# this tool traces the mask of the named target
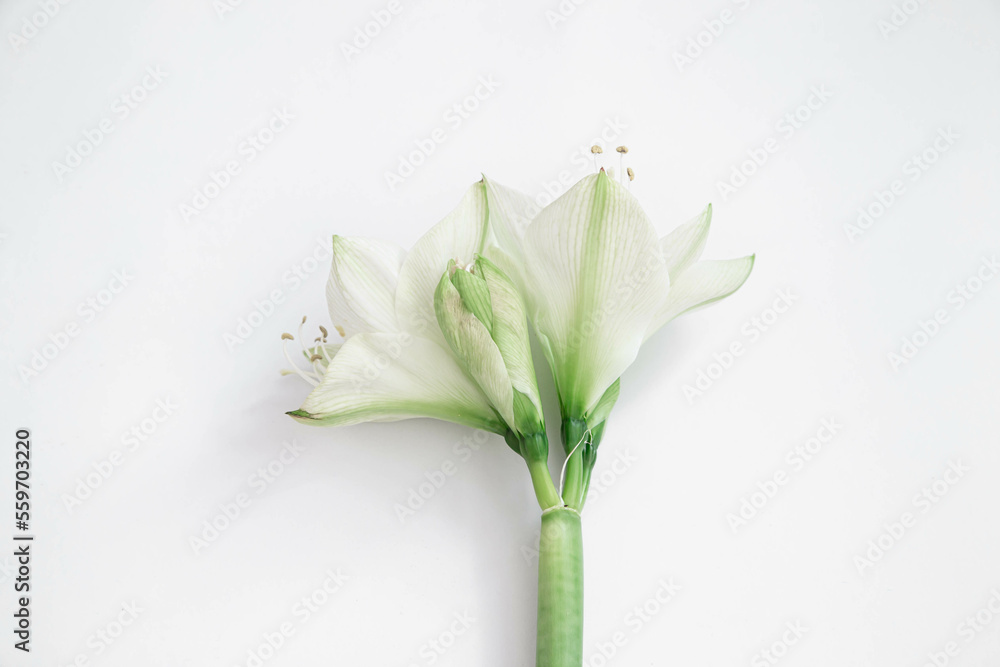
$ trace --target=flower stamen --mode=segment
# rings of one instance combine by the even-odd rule
[[[595,174],[598,170],[597,163],[597,155],[602,154],[603,150],[600,145],[595,144],[590,149],[593,156],[594,162]]]
[[[290,370],[283,370],[281,374],[289,374],[293,373],[298,375],[307,382],[314,387],[319,385],[319,378],[317,378],[310,372],[302,370],[292,359],[287,349],[287,340],[295,340],[291,334],[283,333],[281,337],[282,339],[282,349],[285,357],[292,369]]]
[[[616,150],[619,154],[619,174],[624,173],[623,160],[624,155],[628,153],[628,146],[621,145],[616,148]]]

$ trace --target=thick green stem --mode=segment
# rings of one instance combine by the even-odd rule
[[[557,508],[542,514],[540,541],[536,667],[581,667],[583,658],[583,553],[581,519],[580,513],[568,508]]]

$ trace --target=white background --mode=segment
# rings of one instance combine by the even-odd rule
[[[29,657],[12,649],[13,558],[1,557],[4,665],[242,665],[285,622],[295,630],[266,665],[533,665],[537,511],[523,464],[496,436],[468,457],[470,430],[429,420],[328,429],[301,427],[282,413],[300,406],[308,386],[284,376],[279,336],[305,316],[328,327],[324,291],[329,236],[365,234],[409,245],[451,208],[480,173],[543,198],[594,169],[581,156],[604,131],[605,166],[618,167],[614,146],[627,143],[635,193],[662,233],[715,202],[707,259],[758,253],[754,275],[734,297],[676,322],[649,342],[626,375],[595,474],[606,480],[585,512],[587,665],[763,665],[773,643],[783,665],[922,665],[955,641],[948,665],[994,666],[1000,654],[1000,619],[987,609],[979,632],[962,625],[1000,591],[997,391],[1000,279],[976,283],[983,261],[998,256],[1000,8],[983,1],[912,0],[895,14],[892,2],[563,2],[404,2],[386,15],[387,3],[245,2],[228,12],[210,2],[70,2],[46,19],[39,0],[14,0],[0,8],[0,201],[3,385],[2,533],[13,533],[13,443],[19,426],[33,432],[33,650]],[[736,531],[727,517],[778,471],[790,478]],[[232,159],[242,169],[196,216],[180,210]],[[832,417],[839,430],[800,471],[785,458]],[[397,507],[450,460],[457,472],[403,521]],[[446,138],[393,190],[385,180],[437,127]],[[239,146],[267,125],[275,109],[294,117],[251,162]],[[338,570],[349,579],[305,622],[293,609]],[[889,361],[938,309],[948,318],[905,364]],[[862,234],[848,234],[860,207],[872,208],[897,179],[900,194]],[[206,547],[191,546],[206,529],[242,493],[251,501]],[[263,488],[254,472],[273,463],[290,440],[305,450]],[[392,19],[349,59],[343,52],[373,13]],[[98,639],[130,604],[142,610],[109,646]],[[112,128],[80,162],[68,157],[103,121]],[[718,377],[700,396],[684,396],[701,371]],[[945,492],[930,508],[913,499],[936,481]],[[736,341],[745,349],[725,370],[711,365]],[[780,644],[788,622],[808,629],[786,652]],[[144,425],[151,434],[130,452],[122,436]],[[239,345],[226,341],[248,317],[258,324]],[[740,166],[769,141],[774,149],[760,167]],[[719,188],[741,168],[753,173],[732,193]],[[456,613],[475,619],[459,637],[448,636]],[[768,312],[781,290],[795,297],[785,313]],[[150,421],[160,399],[177,405],[162,423]],[[908,511],[914,519],[898,538],[884,533]],[[655,596],[669,579],[682,589],[664,605]],[[977,294],[959,308],[956,287],[970,281]],[[250,315],[277,290],[281,301],[263,317]],[[969,468],[952,486],[943,480],[950,464]],[[120,458],[106,480],[94,475],[117,450]],[[124,270],[128,284],[116,294],[105,289]],[[455,123],[453,105],[477,107]],[[600,653],[620,633],[613,659]],[[912,171],[923,151],[935,162]],[[800,114],[790,134],[782,118]]]

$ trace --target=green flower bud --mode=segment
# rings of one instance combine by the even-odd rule
[[[470,269],[460,269],[454,262],[450,263],[438,286],[435,296],[435,312],[444,337],[453,351],[493,404],[498,413],[517,438],[544,432],[544,419],[529,344],[527,319],[524,304],[513,282],[493,262],[478,256]]]

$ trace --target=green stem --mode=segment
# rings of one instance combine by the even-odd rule
[[[546,462],[544,461],[528,462],[529,471],[536,497],[540,506],[543,510],[562,505],[562,500],[555,486]]]
[[[580,502],[585,493],[584,484],[585,471],[584,456],[585,445],[583,443],[586,431],[586,425],[583,420],[573,419],[564,419],[562,425],[562,437],[565,451],[568,457],[565,463],[565,480],[563,490],[565,504],[578,510],[582,507]]]
[[[577,511],[562,507],[542,513],[539,555],[539,574],[536,667],[581,667],[583,659],[583,554],[581,517]]]

